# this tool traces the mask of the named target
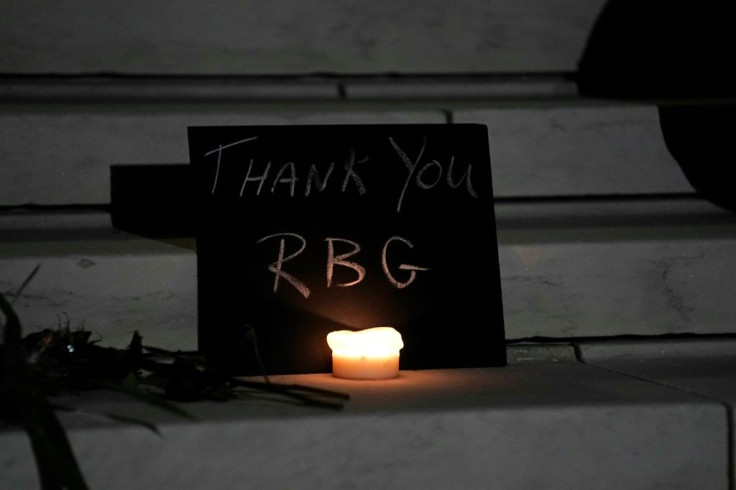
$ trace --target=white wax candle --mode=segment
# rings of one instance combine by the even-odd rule
[[[345,330],[332,332],[327,335],[327,342],[332,350],[333,370],[333,376],[342,378],[357,379],[385,379],[397,377],[399,370],[399,350],[404,347],[401,335],[391,327],[376,327],[355,332]]]

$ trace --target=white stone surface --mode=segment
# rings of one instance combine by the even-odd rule
[[[109,202],[109,165],[125,163],[188,163],[186,127],[192,125],[411,123],[445,123],[447,118],[440,110],[388,111],[375,107],[372,111],[351,112],[348,107],[332,106],[332,110],[313,106],[296,109],[276,105],[260,109],[245,105],[205,104],[152,105],[140,104],[81,104],[61,106],[6,106],[0,113],[0,205],[47,204],[100,204]],[[553,106],[453,112],[454,121],[488,124],[495,197],[573,196],[693,192],[682,172],[664,145],[655,106],[594,106],[577,107],[562,104]]]
[[[731,410],[731,422],[736,414],[736,340],[732,338],[691,338],[689,339],[677,339],[640,341],[598,342],[581,342],[577,346],[581,359],[588,364],[633,377],[701,396],[705,399],[721,402]],[[736,441],[734,437],[734,429],[731,424],[730,430],[731,458],[731,481],[736,481]]]
[[[105,213],[52,218],[48,215],[23,221],[35,225],[35,229],[16,229],[6,220],[0,220],[0,292],[13,294],[36,266],[40,265],[40,270],[14,305],[26,333],[67,324],[73,329],[82,327],[95,333],[101,344],[121,347],[128,344],[134,331],[138,330],[147,344],[173,349],[192,350],[197,348],[196,256],[194,252],[161,242],[137,237],[113,230]],[[76,228],[54,228],[54,223],[76,223]]]
[[[201,125],[337,124],[384,123],[444,123],[446,118],[438,111],[402,112],[353,112],[317,110],[308,111],[284,110],[261,111],[230,105],[198,107],[194,105],[181,106],[141,105],[114,105],[46,106],[37,110],[25,108],[0,111],[0,206],[32,204],[101,204],[110,202],[109,167],[114,164],[132,164],[189,163],[187,127]]]
[[[93,411],[105,410],[143,418],[158,423],[161,438],[144,428],[107,423],[92,415],[66,415],[71,441],[91,488],[330,488],[445,489],[449,488],[646,489],[727,488],[727,420],[722,405],[682,392],[575,363],[528,363],[505,368],[432,371],[403,371],[397,380],[359,382],[334,379],[329,374],[281,377],[276,381],[302,384],[346,392],[353,397],[342,412],[330,412],[259,400],[185,405],[200,420],[194,423],[177,420],[135,403],[98,395],[68,397],[60,401]],[[0,487],[17,489],[34,488],[37,480],[25,434],[7,429],[0,433]]]
[[[731,333],[736,332],[736,318],[730,296],[735,281],[729,271],[736,267],[736,259],[732,252],[736,244],[736,216],[699,200],[662,199],[588,203],[576,202],[512,204],[496,204],[496,210],[507,338],[550,337],[583,337],[590,336]]]
[[[197,317],[195,256],[178,253],[153,255],[104,255],[71,251],[66,257],[30,257],[8,261],[0,258],[1,281],[0,286],[4,291],[14,290],[39,262],[41,268],[36,278],[15,305],[26,332],[69,325],[73,330],[82,327],[95,333],[95,338],[102,340],[101,345],[123,346],[128,344],[134,331],[138,330],[147,344],[166,348],[196,350],[196,325]]]
[[[643,105],[591,106],[558,106],[526,108],[508,108],[453,111],[453,121],[457,123],[480,123],[488,126],[495,197],[572,195],[581,196],[604,194],[644,194],[692,192],[692,188],[664,143],[656,107]]]
[[[638,340],[610,342],[579,342],[577,347],[581,360],[588,364],[601,367],[695,394],[701,395],[709,399],[726,403],[732,410],[736,410],[736,338],[688,338],[686,339],[670,339]]]
[[[93,73],[186,74],[382,73],[525,72],[574,71],[593,22],[604,4],[603,0],[579,0],[495,2],[476,0],[406,2],[345,0],[319,0],[285,3],[277,1],[243,2],[228,0],[205,6],[194,0],[172,3],[161,0],[118,2],[109,0],[43,3],[20,0],[6,0],[0,4],[0,64],[4,73]]]
[[[555,243],[500,246],[500,255],[507,338],[633,335],[649,335],[695,333],[735,333],[734,308],[729,300],[735,279],[727,272],[736,266],[733,252],[736,242],[732,238],[688,242],[679,242]]]

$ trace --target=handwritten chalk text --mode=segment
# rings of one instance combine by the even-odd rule
[[[257,135],[216,147],[205,153],[205,157],[213,156],[215,169],[210,194],[215,194],[222,179],[235,180],[239,186],[239,197],[250,196],[260,196],[268,193],[292,198],[299,195],[306,197],[323,192],[329,187],[337,187],[340,193],[355,192],[361,197],[369,191],[365,180],[359,170],[371,158],[367,156],[358,156],[352,147],[341,164],[332,161],[304,164],[293,161],[275,162],[267,158],[257,159],[252,157],[226,158],[222,155],[235,147],[259,140]],[[462,173],[458,171],[454,155],[449,155],[444,162],[426,155],[428,143],[425,137],[417,154],[413,159],[392,136],[387,141],[398,159],[389,159],[403,165],[406,172],[403,177],[394,170],[379,167],[390,163],[375,161],[369,174],[378,176],[375,184],[384,186],[393,184],[386,176],[399,176],[393,185],[400,184],[395,211],[400,213],[413,189],[420,191],[429,191],[439,186],[445,186],[452,190],[459,189],[475,199],[479,198],[472,183],[472,166],[467,163]],[[226,178],[222,174],[225,166],[232,167]]]
[[[239,196],[242,197],[249,192],[256,196],[260,196],[267,181],[271,183],[266,188],[272,195],[281,189],[286,189],[287,196],[294,197],[297,193],[297,181],[305,180],[303,196],[309,197],[313,188],[318,192],[323,192],[326,188],[335,168],[335,162],[331,161],[326,170],[320,171],[316,164],[310,164],[307,171],[306,178],[298,175],[296,162],[288,161],[280,164],[275,172],[273,162],[269,160],[265,164],[257,162],[254,158],[250,158],[245,174],[241,182]],[[357,158],[354,150],[352,149],[342,165],[343,174],[339,189],[344,193],[351,187],[361,195],[366,194],[366,188],[363,180],[357,170],[357,165],[368,161],[368,157]],[[205,153],[205,156],[216,155],[215,170],[211,194],[215,194],[220,177],[224,150],[259,139],[255,136],[224,145]]]
[[[413,181],[420,190],[429,190],[435,187],[441,180],[444,170],[442,164],[435,159],[433,159],[425,163],[420,167],[420,162],[425,151],[427,144],[426,137],[423,141],[417,156],[413,161],[396,142],[393,138],[389,137],[390,143],[407,169],[408,173],[398,200],[396,212],[400,213],[401,209],[409,184]],[[461,185],[462,181],[465,181],[467,193],[477,199],[478,197],[471,183],[471,165],[467,166],[465,171],[460,180],[456,182],[453,177],[454,155],[450,159],[446,173],[446,183],[451,189],[455,189]]]
[[[335,237],[328,237],[323,240],[327,243],[326,276],[326,287],[352,287],[362,282],[366,276],[366,268],[356,261],[346,259],[356,256],[361,250],[360,244],[352,240]],[[307,240],[299,234],[285,232],[265,236],[258,240],[259,244],[274,239],[278,239],[279,246],[276,260],[268,265],[268,271],[274,274],[273,292],[277,294],[282,279],[292,286],[305,298],[309,298],[311,294],[310,288],[302,281],[284,270],[284,264],[298,257],[307,247]],[[385,242],[381,252],[381,268],[390,285],[398,289],[404,289],[410,285],[416,280],[418,272],[429,271],[429,268],[406,264],[401,264],[396,268],[401,271],[409,271],[409,277],[403,281],[396,278],[389,266],[389,249],[401,244],[412,250],[415,246],[408,240],[399,236],[392,236]],[[356,276],[353,281],[339,283],[334,281],[334,272],[336,267],[343,267],[352,270]],[[293,251],[286,255],[286,244],[287,240],[291,241],[290,246]],[[344,249],[346,245],[349,250],[343,253],[336,253],[336,248],[340,247]]]

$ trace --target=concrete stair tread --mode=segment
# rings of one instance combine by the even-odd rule
[[[278,376],[275,381],[321,387],[349,393],[352,398],[343,411],[335,412],[265,401],[207,402],[184,406],[200,419],[196,422],[181,421],[140,404],[91,393],[63,400],[86,410],[120,411],[127,416],[143,417],[158,424],[161,437],[139,426],[100,422],[100,417],[87,414],[66,421],[74,448],[92,488],[168,487],[197,488],[207,482],[209,488],[283,488],[297,482],[299,488],[371,487],[396,488],[525,488],[571,488],[584,483],[585,488],[728,488],[728,425],[724,408],[719,402],[580,363],[529,362],[502,368],[423,371],[402,371],[399,379],[365,382],[334,379],[329,375]],[[36,476],[27,439],[19,430],[2,430],[0,487],[33,488]]]
[[[578,344],[577,349],[585,363],[620,373],[651,381],[656,383],[723,402],[733,410],[736,405],[736,338],[730,337],[671,339],[665,339],[654,342],[631,340],[600,342],[585,342]]]

